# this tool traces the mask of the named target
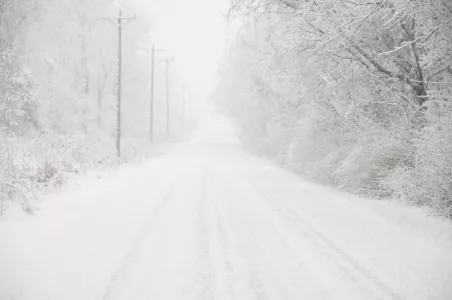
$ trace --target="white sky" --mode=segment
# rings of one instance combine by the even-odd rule
[[[229,0],[155,0],[154,12],[155,24],[157,27],[157,34],[155,38],[156,46],[167,49],[176,60],[177,65],[191,89],[198,95],[206,96],[214,86],[216,82],[216,73],[220,59],[223,55],[227,32],[226,25],[226,21],[223,17],[229,6]]]

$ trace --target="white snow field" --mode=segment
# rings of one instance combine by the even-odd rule
[[[92,176],[45,201],[40,210],[33,216],[24,216],[11,212],[0,219],[0,300],[156,300],[235,299],[308,300],[327,299],[350,300],[361,299],[452,300],[452,225],[448,221],[424,216],[423,211],[398,204],[360,199],[306,181],[242,150],[229,134],[223,134],[229,142],[219,141],[218,131],[229,126],[214,124],[212,119],[203,126],[214,129],[215,142],[209,141],[209,130],[201,132],[196,142],[179,144],[165,155],[155,158],[140,166],[129,167],[98,177]]]

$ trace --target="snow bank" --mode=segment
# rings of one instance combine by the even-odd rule
[[[22,213],[12,210],[0,219],[0,299],[60,300],[101,299],[109,282],[138,234],[145,223],[149,214],[162,198],[178,174],[171,168],[172,164],[181,163],[176,160],[170,162],[163,156],[146,163],[139,167],[128,166],[122,167],[120,171],[92,172],[80,181],[73,182],[61,192],[43,202],[39,212],[32,216],[26,216]],[[48,240],[48,244],[41,243]]]

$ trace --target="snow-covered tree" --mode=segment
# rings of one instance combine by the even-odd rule
[[[114,136],[116,129],[116,104],[118,67],[117,63],[118,29],[117,24],[113,18],[118,16],[120,5],[125,16],[137,15],[137,19],[126,23],[123,29],[123,68],[122,119],[124,148],[134,148],[124,154],[143,153],[148,150],[149,110],[150,57],[139,54],[149,36],[151,18],[147,11],[148,3],[143,0],[121,3],[111,0],[2,0],[0,4],[0,184],[7,186],[23,186],[30,180],[39,185],[46,185],[55,178],[60,182],[65,171],[75,172],[102,163],[116,162]],[[0,190],[0,201],[7,197]],[[164,115],[164,111],[158,109],[155,113]],[[13,180],[20,180],[19,185],[13,184]],[[135,146],[137,138],[143,142]]]
[[[213,98],[218,102],[237,120],[244,140],[254,148],[276,157],[288,167],[317,179],[353,192],[380,197],[403,197],[417,203],[425,203],[446,211],[450,210],[450,185],[443,184],[446,167],[452,159],[448,146],[446,124],[451,120],[447,103],[451,100],[452,30],[452,6],[445,1],[396,0],[386,1],[292,1],[286,0],[262,1],[234,1],[230,14],[241,20],[243,25],[237,39],[225,61],[222,80]],[[416,189],[423,181],[424,190]],[[441,145],[433,140],[442,140]]]

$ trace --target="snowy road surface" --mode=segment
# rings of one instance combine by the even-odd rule
[[[316,299],[405,299],[409,300],[452,299],[452,252],[450,223],[432,218],[424,218],[418,210],[381,202],[357,199],[305,181],[241,150],[239,145],[231,143],[198,143],[178,144],[170,153],[139,166],[126,168],[92,183],[71,187],[71,191],[47,201],[39,213],[30,217],[7,217],[0,221],[0,237],[5,245],[1,253],[0,277],[1,299],[60,300],[119,300],[270,299],[275,300]]]
[[[129,259],[125,261],[118,275],[108,289],[103,299],[452,299],[452,261],[450,253],[433,247],[428,241],[423,240],[356,203],[302,183],[297,179],[245,154],[238,149],[221,145],[205,145],[191,148],[191,152],[186,147],[177,154],[191,161],[190,165],[174,183],[152,214],[144,230],[140,245]]]

